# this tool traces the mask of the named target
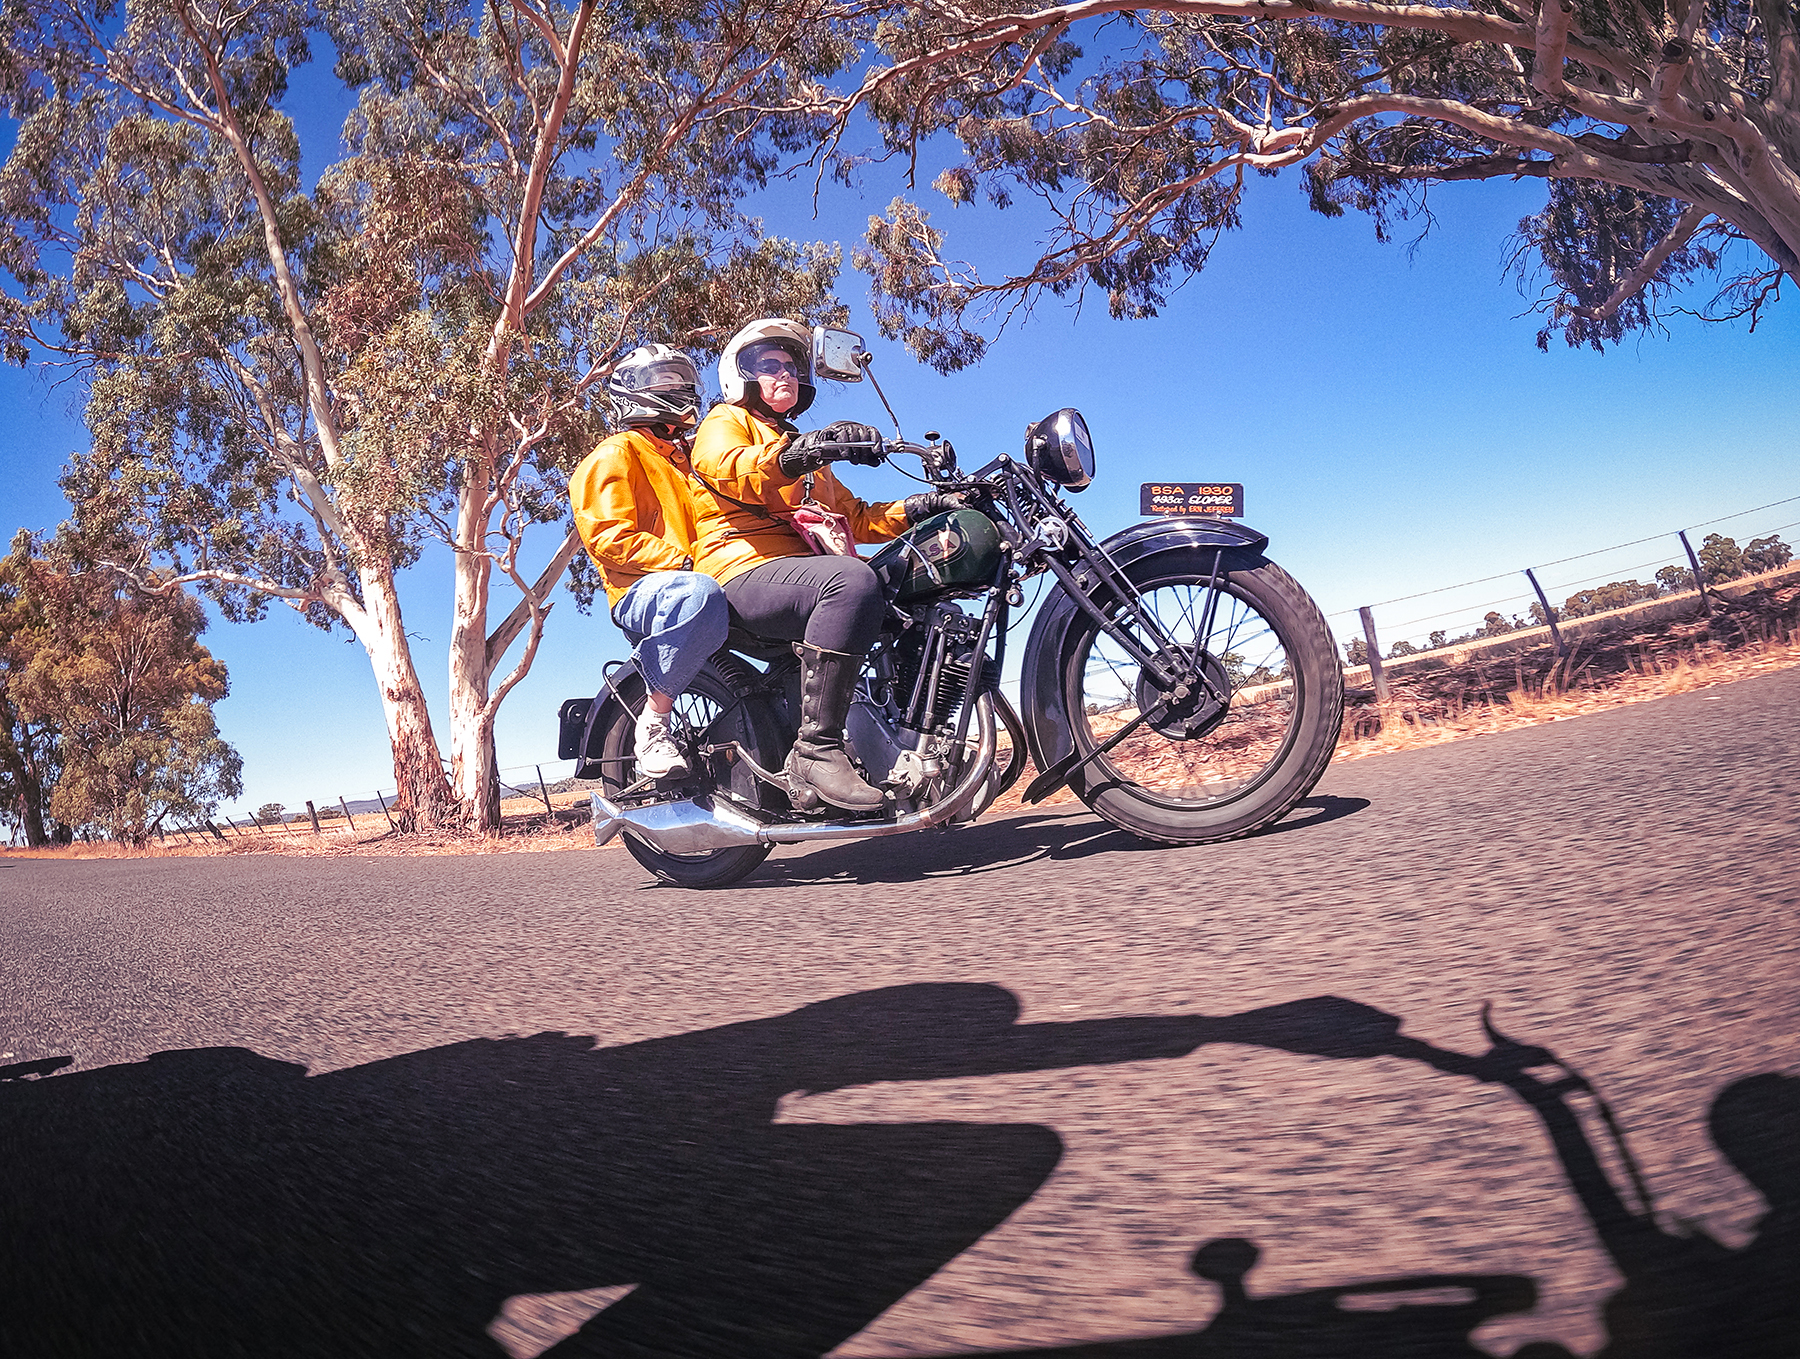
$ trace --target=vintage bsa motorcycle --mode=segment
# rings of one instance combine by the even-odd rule
[[[781,771],[798,725],[798,663],[789,646],[734,632],[677,704],[672,730],[685,745],[690,774],[662,784],[636,776],[632,732],[645,687],[630,665],[615,662],[599,695],[562,704],[559,758],[579,760],[575,777],[601,780],[593,801],[596,843],[622,833],[629,853],[661,880],[686,887],[721,887],[749,875],[776,845],[866,839],[972,822],[1019,779],[1028,755],[1039,772],[1022,797],[1035,803],[1065,784],[1096,814],[1133,835],[1182,846],[1231,839],[1277,821],[1311,790],[1326,768],[1339,733],[1344,693],[1332,635],[1315,602],[1264,553],[1267,537],[1227,519],[1161,518],[1097,539],[1061,497],[1088,487],[1096,468],[1088,428],[1078,411],[1063,408],[1029,428],[1021,460],[1002,455],[965,474],[949,441],[886,442],[883,453],[917,458],[931,487],[967,493],[971,506],[927,519],[869,557],[892,605],[868,660],[847,722],[847,742],[866,779],[890,795],[880,814],[794,810]],[[859,335],[815,329],[814,372],[840,382],[873,377]],[[1010,623],[1035,578],[1049,590],[1037,609],[1022,658],[1020,713],[999,688]]]

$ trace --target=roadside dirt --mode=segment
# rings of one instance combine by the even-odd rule
[[[1578,641],[1565,657],[1538,640],[1511,650],[1499,648],[1461,664],[1394,672],[1386,704],[1369,688],[1349,690],[1336,762],[1555,722],[1800,665],[1800,585],[1726,600],[1709,617]],[[482,854],[556,851],[592,847],[585,790],[551,793],[552,813],[536,798],[502,802],[503,825],[496,836],[454,831],[404,835],[389,831],[356,833],[340,825],[320,837],[291,827],[272,833],[240,834],[220,840],[173,841],[136,851],[107,843],[38,850],[0,849],[0,856],[90,858],[280,854],[305,856]],[[995,802],[989,814],[1018,810],[1035,770],[1029,765],[1015,788]],[[1038,806],[1057,806],[1075,802],[1063,789]]]

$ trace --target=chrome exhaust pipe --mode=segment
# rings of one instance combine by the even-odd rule
[[[784,844],[881,837],[908,833],[944,823],[961,813],[975,797],[992,767],[996,745],[994,729],[988,725],[968,769],[953,790],[936,804],[887,822],[862,821],[809,824],[766,823],[726,800],[704,797],[624,809],[597,791],[592,796],[595,845],[604,845],[620,833],[629,833],[660,852],[681,854],[758,844]]]
[[[969,768],[956,786],[938,803],[888,822],[843,822],[808,825],[781,824],[767,826],[759,837],[763,843],[782,844],[882,837],[908,833],[942,824],[958,814],[973,800],[992,767],[996,746],[996,737],[992,724],[983,729],[981,742]]]
[[[592,796],[595,845],[604,845],[621,832],[628,832],[661,852],[682,854],[763,843],[759,836],[766,824],[725,801],[711,798],[691,799],[623,808],[596,791]]]

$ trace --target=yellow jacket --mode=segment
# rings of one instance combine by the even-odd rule
[[[693,488],[696,527],[695,567],[723,583],[764,562],[784,557],[809,555],[810,550],[786,519],[805,499],[804,483],[780,472],[776,459],[790,437],[742,406],[722,403],[713,407],[697,429],[692,448],[693,469],[701,483]],[[813,500],[848,519],[857,542],[878,542],[894,538],[907,527],[902,502],[869,504],[851,495],[826,467],[813,474]]]
[[[641,577],[654,572],[687,569],[697,537],[688,458],[681,448],[640,429],[629,429],[606,438],[578,465],[569,482],[575,525],[587,550],[599,569],[611,606]]]

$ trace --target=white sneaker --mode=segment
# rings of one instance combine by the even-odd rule
[[[668,714],[655,713],[647,704],[635,723],[635,750],[639,776],[660,779],[688,772],[687,764],[670,731]]]

